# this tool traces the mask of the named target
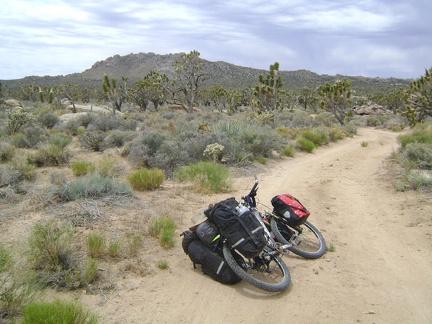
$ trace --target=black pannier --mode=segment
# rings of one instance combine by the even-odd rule
[[[239,202],[234,199],[236,198],[228,198],[213,205],[204,212],[208,219],[216,225],[222,235],[231,245],[235,249],[240,253],[247,258],[252,258],[258,255],[263,250],[267,243],[263,226],[261,224],[252,213],[249,209],[245,208],[240,212],[236,211],[236,207],[239,207]]]
[[[187,252],[186,252],[193,263],[195,268],[197,264],[201,266],[203,272],[215,280],[224,284],[235,284],[242,280],[228,265],[222,255],[216,252],[212,251],[210,247],[197,238],[196,233],[189,231],[183,232],[184,237],[182,242],[183,248],[187,247]],[[189,239],[193,237],[196,239]]]

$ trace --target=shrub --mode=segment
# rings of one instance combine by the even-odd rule
[[[121,172],[121,168],[118,164],[116,160],[108,156],[103,156],[101,160],[97,163],[97,170],[100,175],[104,177],[114,177],[118,176]]]
[[[51,112],[46,112],[39,117],[38,120],[42,125],[49,129],[51,129],[57,124],[61,121],[60,120],[56,115]]]
[[[297,144],[301,150],[306,152],[311,153],[315,148],[315,146],[313,142],[309,140],[302,137],[297,140]]]
[[[423,187],[432,187],[432,175],[430,174],[424,173],[417,170],[413,170],[408,173],[408,184],[409,182],[411,188],[415,190],[417,190]]]
[[[205,162],[201,161],[196,163],[181,167],[173,176],[179,181],[190,181],[197,185],[197,191],[209,191],[215,193],[227,191],[231,186],[228,180],[229,173],[227,169],[223,166],[219,164],[215,164],[210,162]]]
[[[409,143],[405,148],[403,152],[403,157],[406,159],[415,163],[417,168],[431,170],[432,168],[432,144],[418,143]]]
[[[51,145],[47,146],[40,147],[35,153],[29,155],[28,158],[29,162],[39,167],[48,166],[59,166],[64,164],[68,162],[71,156],[70,152],[59,147],[55,145]]]
[[[92,232],[87,235],[87,250],[89,255],[94,258],[97,258],[103,255],[105,251],[106,243],[106,238],[104,234]]]
[[[135,136],[135,132],[129,131],[113,130],[113,131],[109,133],[109,135],[105,137],[104,141],[105,143],[105,147],[109,148],[110,147],[122,147],[125,143],[134,139],[136,135]]]
[[[128,181],[134,190],[143,191],[149,190],[153,190],[160,186],[165,179],[164,171],[156,168],[146,169],[148,168],[142,168],[128,175],[127,178]]]
[[[74,175],[77,176],[82,176],[84,175],[93,173],[95,169],[95,165],[92,162],[80,160],[78,161],[74,161],[70,163],[70,166]]]
[[[142,241],[142,237],[140,234],[136,233],[129,235],[128,236],[128,246],[129,252],[131,256],[137,256],[140,246],[141,248]]]
[[[295,149],[294,145],[287,145],[282,148],[281,152],[283,156],[292,157],[296,156],[295,155]]]
[[[27,305],[24,309],[21,321],[22,324],[55,324],[59,323],[68,324],[93,324],[97,323],[97,317],[89,311],[84,308],[78,301],[69,301],[57,299],[56,300],[47,302],[37,302]]]
[[[158,268],[162,270],[165,270],[169,268],[169,264],[167,260],[159,260],[156,265],[157,265]]]
[[[174,219],[167,217],[160,217],[153,220],[150,224],[148,229],[149,233],[152,237],[158,237],[160,243],[162,247],[167,248],[173,247],[175,243],[174,237],[174,233],[176,226]]]
[[[120,240],[116,239],[114,240],[110,240],[108,244],[108,252],[109,256],[113,257],[114,258],[118,256],[120,251],[120,249],[121,243],[120,245]]]
[[[96,151],[96,152],[103,151],[105,147],[104,140],[106,136],[106,133],[102,131],[96,130],[98,131],[87,131],[84,133],[78,136],[78,140],[82,147],[89,150]]]
[[[367,141],[363,141],[362,143],[361,141],[361,146],[363,147],[367,147],[368,146],[368,142]]]
[[[69,269],[71,266],[71,259],[72,253],[71,242],[73,231],[72,227],[68,224],[64,223],[63,224],[52,221],[44,221],[36,224],[33,228],[29,238],[29,261],[35,268],[40,269],[54,270],[57,269]]]
[[[125,183],[117,181],[115,179],[103,177],[97,174],[90,174],[76,179],[76,180],[69,182],[64,185],[59,187],[57,194],[62,201],[71,201],[83,198],[101,198],[107,196],[122,196],[131,194],[131,187]]]
[[[28,272],[20,268],[18,272],[14,267],[8,267],[8,272],[1,276],[0,277],[0,322],[15,323],[15,319],[19,316],[24,307],[38,298],[41,287],[31,274],[31,277]]]
[[[2,141],[0,143],[0,163],[4,163],[10,161],[13,157],[14,156],[16,147],[6,142]]]
[[[71,143],[72,139],[71,137],[63,134],[52,134],[50,137],[49,142],[50,144],[60,148],[63,150],[68,145]]]
[[[131,145],[128,158],[133,162],[141,166],[148,166],[148,160],[155,155],[163,143],[166,139],[166,137],[158,132],[149,132],[143,134],[133,141]]]
[[[305,129],[307,130],[303,130],[300,134],[300,136],[312,142],[314,145],[316,147],[328,144],[329,141],[326,132],[322,129]]]
[[[412,132],[413,133],[398,136],[398,140],[401,145],[402,149],[404,149],[408,144],[413,143],[417,143],[432,144],[432,134],[422,130],[416,130]]]
[[[2,243],[0,243],[0,273],[7,270],[11,268],[13,264],[13,260],[10,252],[4,247]],[[1,287],[1,283],[0,285]]]

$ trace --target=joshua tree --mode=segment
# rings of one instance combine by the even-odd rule
[[[279,91],[282,86],[282,82],[281,78],[278,74],[279,70],[279,64],[280,63],[276,62],[272,65],[270,65],[270,69],[268,74],[264,78],[263,74],[259,76],[259,82],[254,91],[254,95],[256,98],[259,109],[265,111],[278,109],[280,105]]]
[[[112,78],[111,81],[108,76],[104,74],[104,77],[102,87],[104,92],[112,103],[113,113],[115,116],[116,110],[121,111],[121,107],[123,102],[123,93],[124,89],[123,87],[117,88],[116,79]]]
[[[351,84],[349,80],[346,79],[342,80],[338,80],[333,84],[327,83],[324,85],[318,87],[318,93],[321,97],[320,107],[325,110],[333,114],[339,123],[343,126],[345,123],[345,118],[348,113],[349,108],[351,103],[351,93],[350,86]]]
[[[418,79],[411,81],[410,85],[410,89],[408,91],[409,96],[407,99],[407,103],[405,106],[406,110],[403,114],[407,117],[411,126],[415,126],[418,122],[422,122],[424,120],[428,117],[432,117],[432,66],[428,71],[426,68],[425,75]]]

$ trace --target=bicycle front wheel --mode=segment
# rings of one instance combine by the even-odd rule
[[[260,289],[271,292],[279,292],[284,290],[289,286],[291,279],[289,271],[287,266],[281,258],[277,255],[273,255],[269,252],[272,252],[271,248],[267,246],[260,255],[252,259],[248,259],[244,257],[231,248],[231,247],[226,241],[223,246],[223,253],[226,261],[231,268],[239,277]]]
[[[317,228],[309,222],[307,220],[303,225],[292,228],[272,217],[271,222],[271,228],[277,240],[283,244],[292,244],[288,249],[298,255],[307,259],[315,259],[320,257],[326,252],[326,243],[323,236]],[[296,239],[292,239],[294,234]]]

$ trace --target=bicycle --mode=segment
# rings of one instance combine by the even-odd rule
[[[295,254],[307,259],[315,259],[321,257],[326,251],[326,243],[324,238],[320,231],[311,223],[307,221],[303,224],[299,226],[290,226],[287,219],[281,215],[269,210],[268,207],[261,203],[259,204],[267,208],[261,216],[266,227],[268,229],[274,234],[276,240],[284,245],[284,247]],[[245,204],[256,209],[257,204],[256,199],[259,181],[256,177],[254,186],[249,194],[242,198],[245,202]]]
[[[248,208],[260,222],[264,229],[267,241],[267,245],[259,255],[251,259],[242,256],[237,250],[233,249],[226,240],[223,244],[223,254],[226,261],[232,270],[241,278],[256,287],[269,292],[279,292],[284,290],[289,286],[291,279],[290,273],[288,267],[281,257],[284,251],[292,244],[282,245],[274,239],[268,228],[264,222],[260,214],[256,208],[255,200],[256,192],[258,188],[258,183],[257,179],[248,195],[242,197],[243,202],[239,203]]]

